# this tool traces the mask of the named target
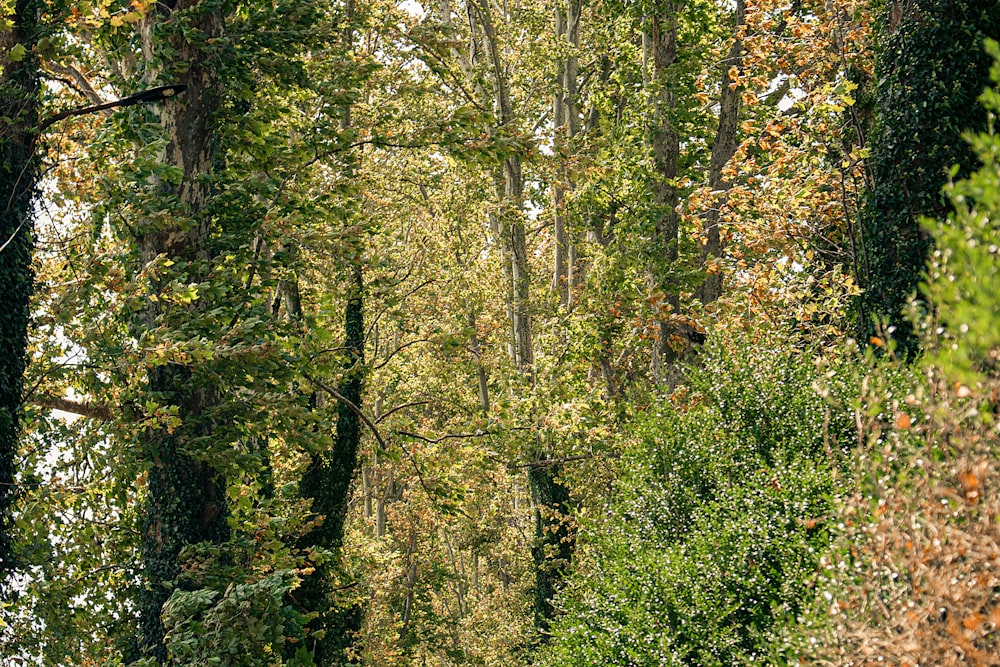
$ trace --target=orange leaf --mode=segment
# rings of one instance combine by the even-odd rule
[[[958,474],[959,482],[961,483],[964,494],[968,502],[974,504],[978,501],[980,494],[980,482],[977,476],[973,473],[969,471],[965,471]]]
[[[895,421],[897,428],[902,430],[906,430],[910,428],[912,423],[910,416],[905,413],[901,412],[896,415]]]

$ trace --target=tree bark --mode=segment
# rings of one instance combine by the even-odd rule
[[[150,426],[145,433],[144,454],[149,464],[147,506],[141,546],[145,583],[140,599],[140,647],[143,654],[163,664],[167,659],[161,610],[180,571],[179,553],[185,546],[206,541],[220,543],[229,539],[225,480],[203,451],[216,426],[211,415],[220,395],[212,380],[201,376],[189,365],[170,363],[148,367],[147,393],[150,399],[161,405],[175,407],[182,424],[178,427]],[[141,225],[146,231],[136,238],[143,267],[148,267],[161,256],[190,267],[188,281],[206,275],[209,258],[207,245],[212,217],[205,210],[211,196],[210,178],[217,157],[214,118],[220,106],[221,84],[202,46],[189,42],[180,30],[172,29],[165,45],[157,41],[157,29],[180,20],[209,38],[221,37],[224,21],[214,4],[192,0],[179,0],[172,10],[161,4],[144,18],[143,46],[150,65],[160,52],[172,52],[167,68],[183,63],[170,74],[187,87],[185,95],[162,103],[158,112],[168,140],[162,160],[182,172],[179,185],[160,184],[163,201],[175,202],[167,226],[158,221]],[[171,286],[163,278],[150,278],[149,295],[139,326],[150,332],[177,315],[178,306],[156,297]],[[189,314],[207,306],[198,301],[184,313]]]

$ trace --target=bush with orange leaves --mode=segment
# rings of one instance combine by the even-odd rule
[[[995,422],[999,382],[988,378],[973,388],[948,382],[939,370],[928,370],[926,378],[898,399],[882,393],[891,383],[874,381],[874,374],[856,413],[857,425],[867,444],[859,458],[859,490],[849,499],[842,514],[843,548],[824,560],[822,612],[803,658],[809,664],[931,666],[1000,664],[1000,463],[1000,441]]]

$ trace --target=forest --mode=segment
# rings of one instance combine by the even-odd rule
[[[1000,134],[1000,1],[985,0],[0,0],[0,666],[332,666],[675,667],[757,665],[1000,665]]]

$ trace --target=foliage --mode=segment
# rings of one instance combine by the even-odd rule
[[[933,305],[940,339],[935,342],[931,359],[951,377],[971,383],[980,377],[979,372],[990,378],[996,377],[1000,339],[995,327],[990,325],[1000,314],[1000,271],[997,260],[1000,244],[1000,228],[995,219],[1000,207],[1000,139],[993,129],[996,116],[1000,112],[1000,90],[993,88],[983,93],[980,100],[989,113],[989,132],[965,135],[983,166],[964,179],[947,186],[944,191],[955,210],[945,221],[924,221],[937,246],[929,266],[925,294]],[[993,80],[1000,84],[1000,55],[995,41],[989,41],[987,50],[995,60],[991,73]]]
[[[639,441],[630,452],[617,500],[603,513],[584,521],[586,562],[557,603],[566,610],[553,631],[552,646],[543,652],[543,665],[732,665],[760,661],[776,629],[810,597],[810,580],[829,539],[826,521],[844,464],[843,456],[853,440],[852,416],[847,407],[859,381],[846,362],[827,363],[787,346],[772,350],[775,333],[755,339],[751,335],[711,344],[685,386],[649,414],[639,416],[634,428]],[[815,392],[817,383],[826,383],[825,397]]]
[[[857,418],[866,440],[857,458],[858,488],[842,510],[841,549],[827,558],[820,612],[810,618],[804,654],[836,664],[950,665],[994,663],[1000,642],[996,628],[1000,613],[996,603],[998,534],[997,455],[1000,439],[997,424],[998,377],[995,362],[999,351],[994,329],[978,325],[995,317],[998,282],[995,257],[997,234],[996,217],[1000,211],[1000,142],[992,131],[967,136],[983,167],[945,189],[955,211],[945,220],[924,222],[934,235],[935,248],[924,289],[935,311],[934,319],[928,318],[925,344],[929,353],[922,373],[906,377],[894,363],[873,371],[866,384]],[[1000,108],[995,88],[980,98],[993,116]],[[996,42],[988,43],[991,56],[1000,58]],[[1000,66],[993,65],[993,80],[1000,83]]]
[[[945,34],[919,18],[945,1],[874,4],[865,0],[652,1],[498,0],[373,1],[35,0],[47,29],[34,46],[0,54],[42,68],[41,115],[130,94],[145,81],[189,84],[177,100],[67,118],[48,127],[38,145],[43,171],[36,208],[35,288],[15,484],[16,598],[0,605],[0,656],[37,664],[437,665],[736,664],[875,657],[901,627],[908,652],[993,649],[984,589],[916,588],[923,566],[991,581],[977,554],[987,552],[996,392],[995,143],[991,135],[973,139],[989,166],[950,188],[959,210],[950,223],[931,227],[939,245],[928,275],[930,378],[844,341],[852,302],[866,283],[869,236],[857,221],[875,213],[883,183],[927,180],[947,165],[922,161],[912,138],[952,111],[945,73],[974,77],[973,16],[985,3],[967,3],[970,32]],[[931,89],[945,106],[884,108],[868,147],[872,87],[881,102]],[[922,30],[953,50],[919,61]],[[947,605],[956,627],[909,611]],[[892,141],[915,161],[890,165]],[[897,204],[927,204],[898,192]],[[938,545],[928,525],[949,533]]]
[[[906,355],[914,353],[917,340],[908,321],[900,315],[905,302],[916,289],[932,242],[920,228],[919,215],[943,218],[949,207],[941,192],[949,170],[955,164],[962,179],[970,174],[976,163],[971,148],[959,138],[964,130],[981,131],[985,126],[986,114],[976,100],[986,86],[989,60],[983,50],[983,38],[1000,38],[1000,9],[994,1],[954,2],[947,0],[924,0],[910,3],[884,3],[879,13],[880,29],[876,52],[875,126],[870,143],[872,185],[862,220],[864,265],[862,285],[866,291],[858,303],[861,333],[865,341],[874,333],[874,318],[887,320]]]

